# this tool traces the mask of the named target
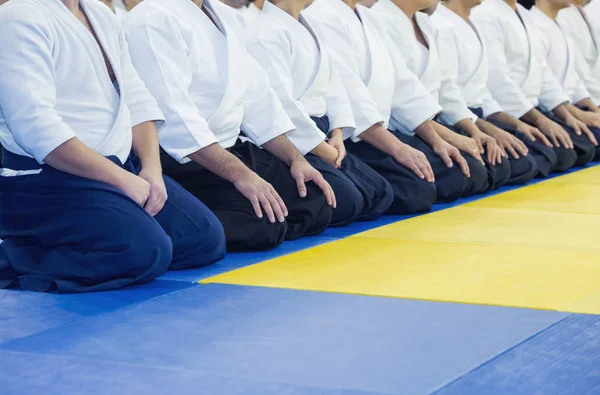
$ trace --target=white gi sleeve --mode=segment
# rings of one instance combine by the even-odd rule
[[[540,66],[542,80],[541,90],[539,100],[540,107],[545,111],[549,112],[553,110],[558,106],[571,100],[568,95],[563,89],[562,85],[555,76],[551,68],[547,65],[547,60],[549,56],[550,46],[548,38],[532,25],[528,28],[532,29],[536,29],[534,36],[538,38],[536,44],[534,47],[537,53]]]
[[[269,84],[269,80],[262,69],[252,57],[246,53],[247,59],[247,82],[246,93],[243,104],[244,110],[244,116],[242,124],[242,129],[253,142],[259,146],[281,135],[294,131],[295,127],[276,94]]]
[[[132,127],[148,121],[154,121],[159,131],[165,124],[165,118],[160,110],[156,101],[150,93],[141,79],[138,73],[133,66],[124,32],[120,24],[118,29],[120,52],[121,68],[122,73],[121,90],[131,116]]]
[[[333,63],[329,61],[330,71],[330,80],[328,86],[326,97],[326,115],[328,116],[330,125],[329,132],[337,128],[342,129],[344,140],[352,136],[356,130],[356,126],[351,106],[346,89],[342,82],[340,77]]]
[[[442,70],[442,82],[440,90],[440,103],[443,109],[439,119],[444,123],[450,125],[454,125],[460,121],[466,119],[471,119],[474,123],[478,117],[470,111],[462,95],[462,90],[458,84],[459,62],[456,45],[452,32],[447,31],[441,32],[436,30],[436,42]]]
[[[325,135],[319,129],[299,101],[295,99],[293,91],[294,84],[292,74],[291,50],[289,41],[283,34],[271,31],[266,34],[260,34],[246,43],[247,50],[254,58],[262,68],[268,77],[271,87],[275,92],[287,114],[291,119],[296,129],[288,132],[287,136],[301,153],[305,155],[311,151],[325,139]]]
[[[319,26],[323,33],[320,37],[329,56],[330,63],[332,63],[347,91],[349,98],[356,126],[352,139],[355,142],[360,141],[359,135],[375,124],[383,124],[390,121],[382,117],[371,95],[371,92],[361,79],[359,66],[357,61],[355,45],[350,38],[351,36],[344,24],[334,20],[325,20],[307,13],[306,17],[312,23]]]
[[[502,27],[496,16],[492,16],[484,13],[473,14],[473,20],[482,36],[487,50],[489,70],[488,87],[493,97],[507,113],[519,119],[534,107],[521,90],[519,84],[512,78],[505,53],[505,35]]]
[[[152,95],[156,98],[158,104],[166,119],[166,124],[159,132],[159,139],[161,147],[176,160],[181,163],[190,162],[189,155],[218,141],[210,129],[207,121],[201,116],[195,103],[189,93],[192,77],[191,66],[186,53],[186,46],[171,20],[165,17],[159,20],[142,24],[132,25],[125,24],[125,31],[133,64]]]
[[[54,72],[53,48],[50,29],[31,16],[6,12],[0,14],[0,93],[0,104],[7,124],[17,144],[26,152],[42,164],[46,156],[59,146],[76,136],[74,131],[64,122],[56,111],[57,99]]]
[[[391,119],[395,121],[394,123],[401,125],[408,131],[413,132],[419,126],[425,122],[434,118],[442,109],[435,98],[430,95],[428,91],[422,84],[417,76],[411,72],[399,50],[393,50],[389,50],[394,65],[395,75],[395,87],[392,105]],[[383,26],[386,22],[386,15],[379,11],[374,13],[381,23],[376,24],[380,35],[387,44],[387,48],[394,48],[398,43],[392,40]],[[386,23],[394,23],[393,19]]]

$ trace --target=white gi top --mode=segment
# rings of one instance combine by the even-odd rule
[[[378,21],[387,34],[388,40],[388,49],[392,52],[400,52],[402,57],[406,60],[408,67],[420,80],[430,93],[433,98],[437,100],[443,109],[440,117],[443,122],[452,125],[464,119],[476,120],[477,116],[469,110],[462,96],[461,89],[448,77],[449,73],[444,70],[440,60],[436,41],[437,37],[437,31],[426,14],[419,12],[415,14],[415,19],[429,47],[427,60],[423,59],[426,48],[417,40],[413,27],[412,22],[402,10],[390,0],[381,0],[371,8],[377,13]]]
[[[121,92],[117,92],[109,76],[101,50],[92,34],[59,0],[21,0],[8,2],[0,8],[0,93],[0,141],[7,150],[16,154],[35,158],[41,165],[46,156],[63,143],[75,137],[103,156],[115,155],[124,164],[132,147],[132,126],[148,121],[158,120],[161,127],[163,117],[155,101],[145,87],[131,63],[125,38],[120,23],[108,7],[96,0],[81,0],[81,4],[112,66]]]
[[[589,22],[595,32],[596,36],[600,38],[600,0],[593,0],[584,7],[586,12],[590,17]]]
[[[327,49],[347,89],[357,126],[358,135],[373,125],[378,123],[395,130],[410,134],[421,124],[437,115],[442,109],[422,85],[417,77],[409,71],[403,58],[397,52],[394,60],[386,48],[386,43],[376,27],[377,22],[374,18],[372,11],[362,6],[357,6],[355,11],[340,0],[317,0],[303,12],[306,18],[323,32],[323,39]],[[359,137],[355,135],[352,140],[359,141]]]
[[[190,162],[188,155],[216,142],[225,148],[233,146],[240,135],[240,127],[254,143],[260,145],[294,129],[293,125],[260,67],[246,51],[234,10],[216,0],[205,0],[204,5],[218,26],[212,23],[202,9],[189,0],[146,0],[132,10],[125,22],[125,29],[133,62],[151,92],[156,98],[167,120],[167,125],[159,134],[160,144],[165,151],[181,163]]]
[[[570,38],[571,42],[577,49],[575,63],[579,76],[583,81],[594,102],[600,104],[600,35],[594,33],[593,29],[590,22],[593,18],[588,12],[586,8],[579,8],[572,6],[559,12],[557,20],[564,33]],[[600,19],[600,15],[595,18]]]
[[[590,95],[581,79],[580,79],[575,65],[576,61],[576,51],[573,44],[567,38],[557,23],[536,7],[534,5],[529,12],[529,13],[537,28],[539,33],[539,39],[540,49],[555,77],[560,83],[572,102],[576,103],[586,98],[590,98]]]
[[[253,2],[248,5],[240,8],[234,8],[235,14],[241,27],[243,28],[257,18],[261,11]]]
[[[518,3],[516,12],[502,0],[485,0],[482,4],[472,10],[471,19],[475,24],[482,36],[487,49],[489,70],[488,87],[494,98],[506,112],[515,117],[520,118],[534,107],[540,105],[545,111],[551,111],[559,105],[569,101],[569,97],[562,89],[561,85],[556,79],[540,53],[536,28],[527,10]]]
[[[461,88],[463,97],[468,107],[473,108],[481,108],[485,117],[503,110],[493,98],[487,87],[488,77],[488,63],[487,52],[481,38],[474,25],[446,7],[440,4],[431,19],[438,31],[437,41],[439,53],[442,63],[446,65],[446,69],[453,81]]]
[[[123,22],[123,20],[127,17],[128,13],[127,11],[119,7],[115,7],[115,13],[119,21]]]
[[[253,22],[246,26],[245,32],[247,49],[263,68],[269,77],[271,84],[297,129],[287,135],[302,154],[307,154],[324,140],[325,136],[317,127],[310,117],[321,117],[327,114],[330,124],[330,131],[337,128],[343,129],[346,138],[351,136],[356,130],[351,106],[344,86],[329,61],[328,55],[318,38],[317,33],[301,14],[299,21],[267,1],[260,15]]]

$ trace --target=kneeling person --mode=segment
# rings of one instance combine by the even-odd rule
[[[8,3],[0,8],[0,41],[4,44],[0,53],[0,109],[0,140],[4,146],[3,167],[0,171],[0,240],[0,287],[13,286],[31,290],[73,292],[106,290],[149,281],[168,270],[208,265],[222,258],[225,252],[225,240],[221,224],[207,208],[172,180],[162,176],[155,122],[162,126],[162,115],[156,103],[144,86],[131,64],[124,35],[116,18],[106,7],[95,0],[63,1],[24,0]]]
[[[316,32],[300,13],[309,2],[305,0],[281,0],[274,4],[267,2],[258,18],[245,28],[247,48],[250,53],[264,69],[269,77],[272,86],[296,127],[295,131],[289,134],[289,138],[310,163],[323,174],[334,190],[338,205],[333,214],[332,226],[346,225],[356,220],[373,220],[385,213],[391,206],[393,199],[392,187],[384,178],[355,156],[346,153],[344,141],[355,133],[355,122],[345,88],[332,66]],[[326,134],[330,140],[325,141]]]
[[[320,233],[330,224],[335,196],[330,186],[284,135],[294,130],[294,126],[270,86],[267,77],[245,49],[233,9],[217,1],[147,0],[138,5],[125,22],[125,29],[133,62],[166,117],[167,125],[159,132],[164,171],[212,209],[224,225],[229,250],[262,250],[275,247],[283,241]]]

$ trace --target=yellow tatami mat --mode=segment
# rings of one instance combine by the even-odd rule
[[[522,307],[600,314],[600,183],[600,166],[548,181],[469,204],[421,216],[369,231],[335,242],[223,274],[204,281],[222,283],[286,288],[407,298]]]

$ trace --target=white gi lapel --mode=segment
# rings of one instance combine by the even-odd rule
[[[87,50],[94,67],[96,77],[99,81],[106,96],[114,108],[118,108],[119,110],[110,129],[101,142],[96,146],[91,148],[103,155],[109,154],[104,151],[111,143],[117,133],[123,133],[123,129],[118,127],[124,125],[125,119],[130,127],[129,113],[124,102],[117,92],[109,76],[102,52],[96,40],[91,33],[86,28],[59,0],[52,0],[46,4],[52,4],[57,11],[56,13],[77,35],[81,40]],[[107,35],[115,33],[113,31],[106,31],[107,26],[102,26],[97,15],[95,15],[93,7],[89,6],[86,2],[95,0],[81,0],[81,4],[92,27],[101,44],[112,67],[118,82],[121,85],[120,61],[119,56],[120,50],[114,40],[109,39]],[[77,65],[72,66],[77,72]],[[131,129],[125,132],[131,134]],[[41,4],[47,3],[40,0]]]
[[[211,0],[204,0],[204,6],[208,8],[216,17],[214,21],[226,37],[227,48],[228,66],[227,78],[225,92],[218,108],[210,119],[209,123],[215,134],[225,131],[229,131],[232,127],[237,127],[240,119],[239,113],[243,111],[243,101],[245,94],[247,81],[244,67],[245,61],[245,51],[243,43],[236,33],[230,26],[235,26],[236,20],[228,20],[227,17],[232,16],[219,11],[217,6],[213,5]],[[194,6],[198,12],[203,12],[199,7]]]
[[[315,40],[319,53],[319,68],[313,80],[302,96],[306,96],[310,98],[314,97],[323,96],[326,94],[328,85],[330,80],[330,72],[328,55],[322,46],[321,42],[316,31],[301,14],[300,17],[300,21],[313,37]]]
[[[439,100],[439,91],[441,86],[442,76],[441,65],[434,35],[434,32],[430,30],[425,20],[427,17],[424,13],[417,12],[414,17],[429,47],[427,64],[423,74],[419,77],[422,83],[430,92],[435,98]]]
[[[527,10],[519,4],[517,4],[516,13],[517,11],[517,16],[523,24],[527,35],[527,42],[529,49],[528,70],[527,75],[521,86],[522,91],[528,92],[530,86],[539,86],[541,83],[541,77],[542,71],[540,66],[537,52],[538,50],[535,45],[535,36],[534,38],[531,31],[534,27],[534,23],[528,20]]]

